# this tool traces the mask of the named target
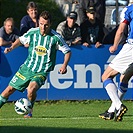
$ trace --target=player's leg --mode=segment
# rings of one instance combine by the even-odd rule
[[[121,75],[120,79],[120,83],[118,89],[118,95],[121,101],[127,91],[128,87],[128,83],[130,79],[133,75],[133,63],[128,66],[130,67],[128,67],[123,75]],[[113,102],[108,110],[108,112],[115,112],[116,111],[114,103]],[[117,113],[116,115],[116,120],[117,118]],[[127,111],[127,110],[128,109],[124,110]],[[122,113],[121,115],[123,115]]]
[[[27,89],[27,96],[32,105],[32,108],[31,112],[28,113],[30,114],[24,115],[24,118],[31,118],[32,116],[33,109],[34,103],[36,99],[37,94],[36,93],[39,88],[38,84],[34,81],[35,82],[30,82],[30,83]]]
[[[128,88],[128,84],[126,83],[120,82],[119,86],[118,87],[118,95],[120,99],[121,101],[127,91]],[[107,112],[110,112],[107,114],[111,117],[108,117],[112,119],[114,118],[114,113],[115,115],[116,109],[114,103],[112,103]],[[123,76],[124,75],[120,76],[123,77]],[[109,120],[110,120],[110,119],[109,118]]]
[[[40,74],[39,76],[39,74],[35,76],[33,74],[33,79],[32,80],[29,84],[27,91],[27,96],[32,105],[32,107],[34,106],[34,102],[35,102],[37,96],[37,92],[39,88],[43,85],[46,79],[46,76],[45,78],[46,75],[44,76]],[[25,118],[31,118],[32,116],[33,107],[32,110],[29,114],[28,114],[23,117]]]
[[[9,86],[1,93],[0,98],[0,108],[6,103],[10,95],[15,92],[15,88],[11,87],[13,86]]]
[[[16,71],[16,73],[13,77],[9,83],[9,86],[4,90],[0,96],[0,108],[5,104],[8,99],[8,98],[11,94],[15,92],[15,90],[21,91],[21,92],[25,90],[25,87],[27,83],[27,80],[25,80],[25,76],[22,75],[22,72],[24,75],[25,72],[21,70],[23,68],[21,67],[18,71],[17,73]],[[24,87],[23,85],[24,83]]]
[[[127,91],[128,87],[128,83],[130,79],[133,75],[133,63],[128,66],[130,67],[128,67],[123,75],[121,75],[120,79],[120,83],[118,89],[118,94],[120,98],[121,99],[122,99]]]
[[[117,87],[113,80],[113,77],[117,75],[119,73],[117,71],[113,69],[109,66],[108,67],[105,71],[102,76],[102,79],[104,87],[106,90],[109,96],[112,101],[113,102],[114,102],[116,109],[119,109],[122,103],[119,98],[118,95],[117,91]]]
[[[121,80],[120,86],[118,90],[118,96],[119,94],[120,98],[124,98],[123,97],[127,90],[128,86],[128,82],[133,75],[133,63],[131,64],[130,64],[128,68],[126,70],[123,76],[122,75],[120,82]],[[121,120],[121,119],[124,114],[128,109],[126,108],[124,109],[123,107],[123,111],[117,111],[115,120],[117,121]]]
[[[129,65],[129,67],[128,67],[123,75],[121,75],[120,79],[120,83],[118,89],[118,95],[121,101],[127,91],[128,87],[128,82],[133,75],[133,63]],[[114,103],[112,103],[109,109],[103,113],[99,115],[101,118],[108,119],[108,120],[113,119],[114,115],[114,114],[116,110]]]
[[[120,78],[120,82],[118,88],[118,95],[121,101],[127,91],[128,87],[128,82],[124,83],[122,81],[122,77],[123,79],[124,75],[121,75]],[[115,114],[116,108],[115,110],[115,105],[112,103],[108,110],[108,112],[114,112]]]
[[[114,82],[113,83],[113,78],[119,73],[113,69],[109,66],[108,66],[104,73],[103,72],[102,79],[104,87],[106,90],[109,96],[112,101],[113,102],[114,102],[115,107],[114,107],[115,109],[117,105],[118,108],[119,109],[122,103],[121,102],[118,96],[117,92],[117,88]],[[106,111],[103,113],[99,114],[99,117],[105,119],[109,120],[114,118],[114,112],[112,111]]]
[[[115,71],[111,71],[108,66],[108,70],[105,70],[104,74],[102,76],[103,83],[106,90],[114,105],[111,107],[114,109],[110,110],[112,109],[108,110],[113,113],[115,109],[119,111],[116,111],[120,113],[117,113],[117,116],[120,116],[118,120],[118,121],[122,120],[122,117],[125,112],[126,112],[127,108],[124,106],[123,105],[119,98],[121,94],[119,93],[119,89],[117,93],[117,88],[112,79],[113,79],[112,76],[115,76]],[[118,72],[122,74],[123,74],[128,67],[129,64],[132,63],[132,51],[133,47],[131,45],[127,44],[125,44],[121,50],[115,57],[111,62],[109,65],[110,67],[111,68],[117,72]],[[110,115],[108,114],[109,112],[107,110],[106,112],[99,115],[100,116],[104,114],[107,114]],[[121,86],[126,88],[125,84],[120,84]],[[120,111],[124,113],[121,115]],[[107,111],[108,113],[106,113]]]
[[[32,105],[33,105],[37,95],[36,93],[39,88],[38,84],[34,81],[35,82],[30,82],[29,87],[28,85],[27,94],[28,92],[27,96],[30,101],[31,101]]]

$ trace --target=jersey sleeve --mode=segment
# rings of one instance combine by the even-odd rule
[[[57,49],[61,51],[65,54],[71,51],[71,50],[67,44],[65,43],[62,45],[58,45],[57,47],[59,48]]]
[[[67,45],[65,41],[61,36],[61,35],[56,32],[57,31],[51,30],[52,35],[53,34],[56,41],[56,49],[61,51],[65,54],[71,51],[71,50],[68,45]]]
[[[28,32],[24,34],[20,37],[19,36],[20,41],[23,45],[28,44],[29,44],[30,40],[30,38],[29,34],[30,30]]]
[[[70,50],[71,52],[71,50],[67,44],[66,43],[64,39],[59,35],[57,35],[58,39],[57,45],[57,49],[61,51],[65,54],[69,52]]]
[[[130,19],[128,11],[128,7],[125,7],[122,11],[120,15],[120,23],[124,23],[128,24],[130,21]]]

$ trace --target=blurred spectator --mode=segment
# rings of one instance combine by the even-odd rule
[[[113,44],[114,42],[115,35],[117,30],[119,26],[118,24],[117,26],[110,31],[109,32],[104,38],[103,43],[106,44]],[[128,36],[128,26],[127,24],[122,35],[123,36],[120,41],[119,44],[123,45],[124,44],[125,44],[127,36]]]
[[[65,17],[67,13],[68,14],[71,10],[72,2],[72,0],[55,0],[55,2],[60,6],[62,13],[63,11],[63,13]]]
[[[87,19],[80,25],[81,31],[82,40],[82,44],[87,47],[91,45],[91,44],[95,44],[96,49],[97,48],[101,46],[102,44],[103,39],[105,35],[105,28],[103,22],[102,24],[100,20],[96,18],[96,11],[95,7],[91,6],[86,9],[86,13]]]
[[[72,0],[71,7],[71,11],[74,11],[78,13],[79,5],[79,0]]]
[[[14,26],[14,22],[13,18],[9,17],[11,18],[7,18],[4,22],[4,27],[3,25],[0,29],[0,46],[4,46],[12,43],[18,38],[19,38],[20,34],[19,30],[15,27]]]
[[[119,22],[119,24],[115,26],[116,27],[112,29],[106,36],[103,41],[104,44],[113,44],[114,42],[114,40],[116,32],[117,31],[120,24]],[[128,30],[128,25],[126,25],[123,31],[122,37],[120,41],[119,40],[119,44],[123,45],[124,44],[126,43],[126,40],[128,36],[128,32],[129,28]],[[125,13],[125,9],[127,8],[123,8],[121,12],[120,13],[120,17],[119,15],[120,21],[120,22],[123,21],[123,17]]]
[[[38,8],[36,3],[31,1],[31,2],[28,3],[27,7],[27,11],[28,15],[25,15],[21,20],[20,27],[20,31],[21,35],[22,35],[27,32],[30,28],[33,28],[38,27]]]
[[[77,12],[78,15],[79,5],[79,0],[72,0],[72,6],[71,11],[73,11]],[[80,25],[79,14],[76,22],[78,25]]]
[[[55,0],[55,1],[59,6],[61,10],[65,17],[66,15],[67,17],[67,13],[68,14],[72,11],[74,11],[78,13],[79,5],[79,0]],[[80,24],[79,21],[79,16],[77,19],[77,23]]]
[[[56,30],[57,32],[58,33],[59,33],[69,46],[74,45],[81,44],[81,34],[79,25],[76,23],[77,17],[77,13],[73,11],[74,12],[70,12],[67,16],[66,20],[62,22],[58,25]]]
[[[96,8],[96,17],[103,23],[104,23],[106,10],[105,1],[106,0],[80,0],[79,9],[78,14],[79,12],[80,25],[84,20],[85,22],[85,20],[87,17],[86,13],[86,9],[91,6],[95,6]]]

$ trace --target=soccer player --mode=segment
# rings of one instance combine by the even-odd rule
[[[24,64],[21,65],[19,69],[13,77],[10,82],[6,89],[1,93],[0,98],[0,108],[5,104],[10,95],[16,91],[17,90],[21,92],[23,92],[27,87],[27,92],[28,92],[27,96],[31,103],[34,104],[36,97],[36,93],[39,88],[43,85],[49,72],[53,70],[55,65],[56,57],[56,52],[57,50],[61,50],[65,55],[64,56],[64,61],[61,68],[60,67],[59,72],[64,75],[67,71],[67,66],[71,55],[71,51],[67,44],[65,42],[58,33],[57,33],[52,29],[50,28],[51,24],[51,16],[49,12],[48,11],[44,11],[40,14],[39,19],[39,27],[35,28],[32,28],[26,33],[18,39],[13,43],[12,43],[11,47],[5,49],[4,52],[7,53],[11,51],[20,45],[23,45],[28,48],[29,53],[27,58],[24,63]],[[23,117],[32,117],[32,113],[31,113]]]
[[[102,77],[103,84],[112,102],[112,104],[110,108],[106,111],[98,116],[103,119],[110,120],[114,118],[115,111],[116,113],[115,121],[122,121],[123,116],[126,112],[128,110],[126,106],[122,104],[121,100],[125,93],[126,93],[128,86],[128,82],[131,77],[133,74],[133,34],[133,5],[131,5],[126,7],[125,7],[122,12],[123,18],[116,33],[114,43],[109,49],[111,53],[112,53],[117,50],[118,45],[120,40],[121,40],[122,34],[127,25],[129,25],[129,34],[127,39],[127,43],[125,44],[124,45],[120,52],[119,52],[109,65],[103,74]],[[119,73],[121,73],[120,84],[118,88],[116,86],[114,82],[113,83],[113,78]]]

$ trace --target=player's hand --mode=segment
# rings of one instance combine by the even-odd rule
[[[12,50],[12,47],[8,47],[10,48],[5,48],[4,53],[6,54]]]
[[[61,74],[65,74],[67,71],[66,67],[64,67],[62,66],[59,70],[60,75]]]
[[[29,46],[29,44],[25,44],[24,47],[28,48]]]
[[[113,53],[118,49],[114,46],[110,46],[109,50],[111,54],[112,53]]]

